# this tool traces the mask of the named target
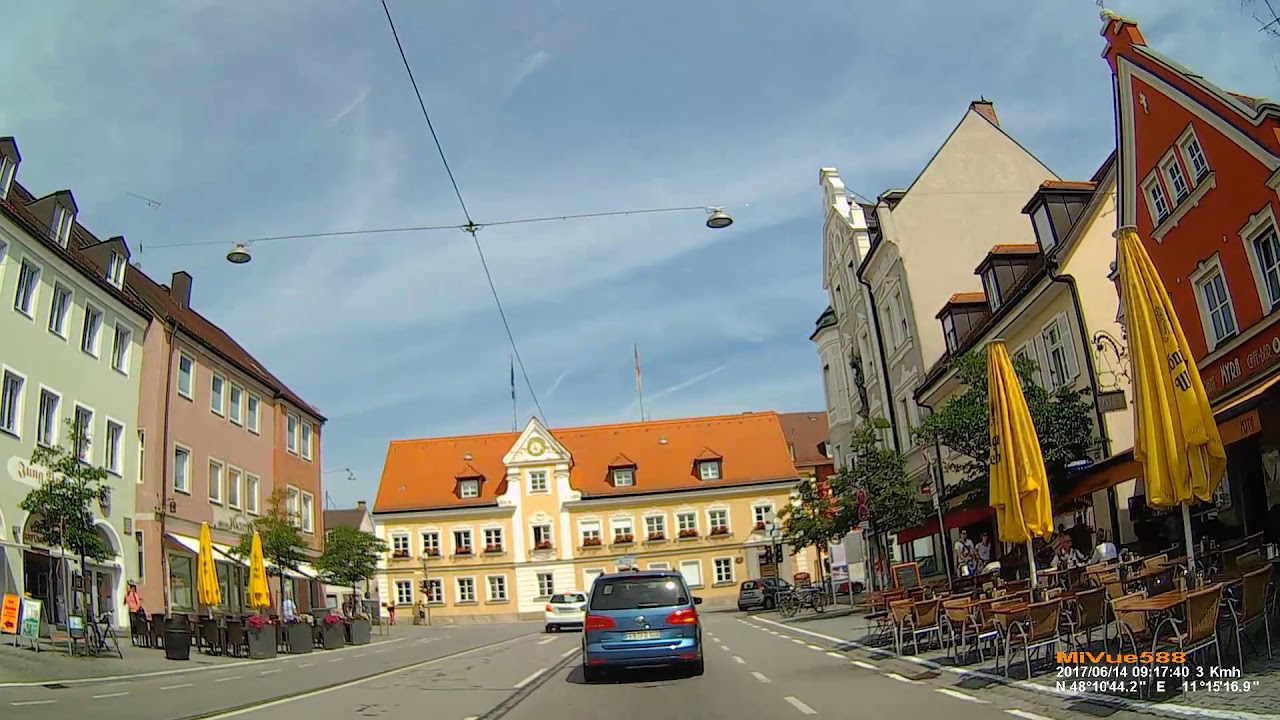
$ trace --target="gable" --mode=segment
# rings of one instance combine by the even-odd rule
[[[550,464],[571,462],[572,458],[567,449],[560,443],[537,417],[534,416],[503,458],[503,464],[509,467],[525,464]]]

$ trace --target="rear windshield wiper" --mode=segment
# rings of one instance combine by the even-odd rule
[[[643,602],[635,604],[637,609],[647,609],[667,606],[669,603],[657,602]]]

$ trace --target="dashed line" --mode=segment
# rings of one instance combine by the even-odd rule
[[[32,700],[28,701],[16,701],[10,702],[10,706],[22,706],[43,705],[56,703],[56,700]]]
[[[479,716],[469,716],[465,718],[463,719],[465,720],[479,720]]]
[[[727,652],[731,650],[730,649],[729,647],[724,645],[720,645],[720,647],[722,650]]]
[[[552,637],[548,637],[540,641],[536,644],[540,645],[544,645],[555,641],[556,638]]]
[[[362,652],[364,653],[358,653],[353,656],[357,658],[364,657],[369,653],[365,652]]]
[[[790,638],[792,642],[799,644],[807,644],[803,640],[796,638]]]
[[[920,681],[913,680],[897,673],[891,672],[886,672],[883,676],[901,682],[913,684],[918,684]]]
[[[298,665],[298,669],[306,668],[314,666],[315,663],[305,663],[307,664],[302,664]]]
[[[1007,709],[1005,712],[1016,717],[1022,718],[1024,720],[1053,720],[1045,716],[1017,709]]]
[[[872,670],[878,670],[877,666],[867,662],[855,659],[850,661],[852,664],[863,669]]]
[[[574,647],[569,650],[561,655],[562,658],[568,657],[580,651],[580,648]]]
[[[517,683],[514,687],[514,689],[520,689],[524,687],[535,680],[546,672],[545,668],[536,671],[529,676]]]
[[[826,649],[819,646],[812,644],[808,644],[805,646],[810,649],[819,651],[823,651]]]
[[[183,683],[179,684],[163,686],[159,690],[166,691],[184,688],[188,687],[192,687],[195,683]]]
[[[335,663],[339,662],[344,658],[334,658],[327,661],[330,663]]]
[[[263,676],[281,672],[281,669],[272,669],[270,670],[266,670],[259,673],[260,676]]]
[[[745,664],[745,660],[738,656],[733,656],[733,660],[738,663],[741,664]]]
[[[989,704],[989,701],[981,699],[971,695],[949,688],[943,688],[934,688],[936,692],[961,700],[982,704]]]
[[[759,681],[763,683],[772,683],[766,676],[759,672],[752,672],[752,675]]]
[[[127,691],[123,691],[121,692],[111,693],[96,695],[91,696],[91,699],[97,700],[98,699],[105,699],[117,697],[126,696],[131,693]]]
[[[240,676],[229,676],[215,679],[215,682],[219,683],[224,682],[236,680],[240,679]]]
[[[843,660],[846,659],[845,656],[837,652],[829,651],[825,654],[834,658]]]
[[[808,715],[814,715],[818,712],[794,696],[787,696],[783,699],[802,713]]]

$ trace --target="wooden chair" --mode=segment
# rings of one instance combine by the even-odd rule
[[[1105,588],[1098,587],[1089,590],[1078,592],[1074,598],[1075,612],[1073,618],[1063,618],[1069,630],[1069,635],[1074,645],[1077,635],[1084,632],[1085,638],[1084,648],[1092,646],[1092,632],[1101,629],[1104,648],[1107,641],[1107,630],[1110,624],[1107,617],[1108,610]]]
[[[1266,604],[1271,572],[1271,567],[1264,567],[1251,571],[1243,577],[1238,613],[1235,602],[1227,603],[1237,629],[1240,666],[1243,670],[1243,646],[1246,639],[1246,630],[1251,626],[1261,623],[1263,627],[1268,659],[1272,658],[1269,617],[1266,611]]]
[[[1141,570],[1147,570],[1167,565],[1169,557],[1167,553],[1162,554],[1147,558],[1142,561]]]
[[[1117,654],[1123,653],[1126,640],[1136,655],[1140,642],[1144,647],[1149,646],[1153,641],[1152,628],[1148,622],[1146,613],[1139,611],[1123,611],[1117,607],[1127,600],[1145,597],[1145,592],[1135,592],[1127,595],[1111,598],[1110,603],[1111,612],[1116,621]]]
[[[903,637],[912,620],[912,611],[913,601],[909,599],[889,601],[889,614],[894,627],[895,651],[901,655],[902,649]]]
[[[226,624],[226,642],[224,653],[234,657],[243,657],[242,653],[247,656],[247,637],[243,622],[238,620],[229,620]]]
[[[1217,624],[1222,598],[1222,585],[1205,588],[1189,593],[1185,602],[1183,619],[1169,617],[1163,618],[1153,631],[1153,651],[1159,646],[1161,630],[1167,626],[1172,630],[1165,644],[1188,655],[1213,646],[1216,664],[1221,664],[1221,653],[1217,631]]]
[[[1031,678],[1032,658],[1034,651],[1043,648],[1056,648],[1060,640],[1059,627],[1062,605],[1061,600],[1052,600],[1041,603],[1033,603],[1028,606],[1024,617],[1011,623],[1006,634],[1005,655],[1005,675],[1009,678],[1011,660],[1015,652],[1023,652],[1027,678]]]
[[[936,636],[941,647],[942,642],[941,638],[940,599],[934,598],[913,603],[911,607],[910,624],[909,629],[911,633],[914,651],[919,652],[918,642],[920,637],[932,635]]]

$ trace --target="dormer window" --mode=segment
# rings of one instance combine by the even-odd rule
[[[1021,211],[1025,214],[1030,215],[1038,244],[1042,252],[1047,253],[1065,241],[1076,222],[1082,215],[1097,189],[1097,183],[1093,181],[1082,182],[1072,181],[1050,180],[1045,181]]]
[[[953,317],[949,314],[943,316],[942,323],[944,332],[944,336],[948,352],[953,353],[958,351],[959,344]]]
[[[1046,253],[1058,244],[1058,240],[1054,233],[1054,229],[1050,220],[1048,206],[1041,202],[1032,213],[1033,225],[1038,243]]]
[[[470,478],[459,478],[457,487],[459,497],[463,499],[474,499],[479,497],[480,492],[480,479],[476,477]]]
[[[722,479],[721,460],[704,460],[698,462],[698,470],[699,478],[705,481]]]
[[[1017,287],[1028,274],[1042,251],[1037,244],[1002,244],[994,246],[974,272],[982,278],[985,300],[993,314],[1007,303]]]
[[[56,241],[60,245],[64,247],[68,246],[72,226],[74,222],[74,214],[62,205],[57,204],[54,206],[53,221],[49,227],[50,234],[50,238]]]
[[[6,155],[0,154],[0,199],[6,198],[16,170],[16,164]]]
[[[993,268],[982,274],[982,278],[985,294],[988,299],[992,311],[994,312],[999,310],[1003,303],[1003,297],[996,271]]]
[[[635,467],[618,467],[611,470],[612,483],[614,487],[630,487],[634,486],[635,476]]]
[[[113,285],[118,288],[123,287],[127,263],[123,255],[113,252],[110,255],[106,272],[106,279]]]

